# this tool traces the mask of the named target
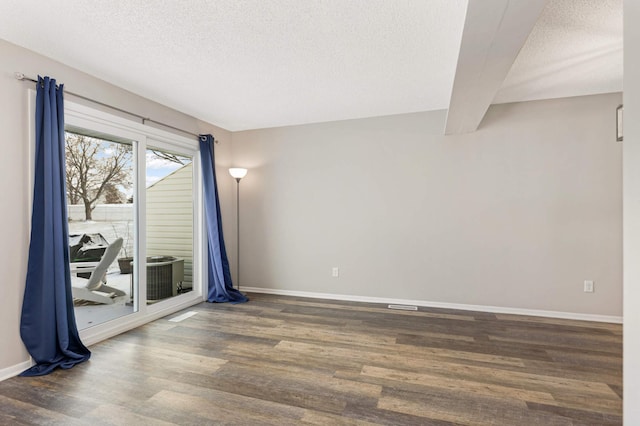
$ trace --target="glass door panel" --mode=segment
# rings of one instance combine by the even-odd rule
[[[179,154],[162,149],[150,147],[146,152],[146,257],[147,304],[153,304],[193,290],[193,233],[194,211],[193,173],[193,157]]]
[[[136,280],[131,268],[135,258],[135,207],[134,203],[135,159],[135,141],[67,125],[65,135],[67,201],[69,217],[69,241],[75,316],[79,331],[138,311]],[[100,270],[104,264],[106,272]]]

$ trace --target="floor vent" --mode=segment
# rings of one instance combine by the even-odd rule
[[[390,309],[399,310],[413,311],[417,311],[418,309],[418,307],[417,306],[409,305],[401,305],[392,304],[388,305],[389,310]]]
[[[190,311],[172,318],[167,321],[171,322],[180,322],[197,314],[199,312],[195,311]]]

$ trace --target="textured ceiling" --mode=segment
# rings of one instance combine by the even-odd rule
[[[81,70],[133,92],[229,130],[239,130],[385,115],[448,108],[466,11],[467,0],[136,0],[117,0],[98,2],[82,0],[54,0],[43,7],[41,0],[1,0],[0,5],[0,37]],[[495,99],[501,102],[617,91],[622,90],[622,0],[551,0]],[[73,92],[73,81],[63,83]]]
[[[623,47],[623,9],[621,0],[549,0],[523,48],[513,65],[494,101],[498,103],[622,91]]]

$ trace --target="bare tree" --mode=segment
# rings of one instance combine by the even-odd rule
[[[83,202],[85,209],[85,220],[92,220],[92,212],[98,199],[111,187],[121,186],[126,189],[132,186],[132,149],[131,145],[107,141],[78,134],[65,132],[67,186],[69,202]]]
[[[186,158],[184,157],[178,156],[178,155],[166,152],[157,150],[151,150],[152,153],[158,158],[166,160],[183,165],[185,164],[185,162]]]
[[[78,181],[78,172],[76,168],[70,168],[67,163],[66,172],[66,183],[68,199],[69,204],[73,204],[74,205],[80,203],[80,196],[76,188],[73,183]]]
[[[122,204],[126,202],[126,196],[121,190],[117,188],[117,186],[110,182],[105,185],[104,192],[104,202],[107,204]]]

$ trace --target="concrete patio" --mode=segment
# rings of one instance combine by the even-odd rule
[[[114,297],[114,304],[97,304],[75,299],[74,302],[74,310],[78,329],[81,330],[99,324],[133,313],[133,306],[131,302],[131,274],[120,274],[116,264],[115,270],[110,270],[107,275],[107,282],[109,286],[116,288],[125,292],[124,296]]]

